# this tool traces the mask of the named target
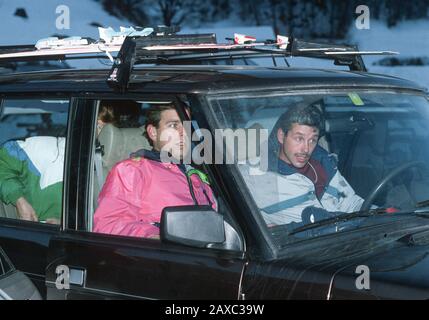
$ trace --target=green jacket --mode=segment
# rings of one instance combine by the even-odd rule
[[[60,138],[44,136],[29,137],[23,141],[14,141],[6,142],[0,149],[0,200],[7,204],[11,204],[15,205],[18,198],[23,197],[32,205],[38,217],[39,221],[43,221],[49,218],[54,218],[59,219],[61,215],[64,160],[65,138]]]

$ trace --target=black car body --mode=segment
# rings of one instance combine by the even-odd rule
[[[26,275],[19,271],[15,269],[15,268],[3,250],[0,247],[0,300],[40,300],[41,297],[37,289],[32,282]]]
[[[135,70],[126,92],[118,93],[106,84],[107,70],[74,70],[8,74],[0,76],[0,97],[5,108],[9,101],[42,100],[68,101],[69,107],[66,128],[66,145],[61,222],[60,226],[28,222],[3,216],[0,220],[0,244],[16,267],[30,277],[46,299],[90,299],[95,298],[136,299],[427,299],[429,295],[429,216],[424,206],[391,213],[369,211],[360,218],[361,223],[354,227],[294,238],[282,228],[268,228],[256,211],[257,206],[236,165],[212,164],[205,166],[224,209],[223,217],[234,230],[235,241],[233,247],[202,245],[193,239],[169,241],[97,234],[90,231],[89,213],[93,204],[95,126],[98,101],[102,99],[130,99],[142,101],[185,99],[192,109],[192,113],[200,128],[219,129],[219,110],[228,110],[214,106],[217,99],[254,96],[272,97],[284,94],[330,94],[334,96],[357,92],[362,96],[373,93],[415,96],[429,110],[425,90],[410,82],[396,78],[360,72],[243,66],[153,66]],[[349,160],[340,160],[339,165],[345,176],[353,181],[352,155],[364,151],[348,150]],[[61,266],[69,271],[70,287],[61,286]],[[365,270],[369,271],[369,286],[362,280]],[[344,124],[354,128],[346,137],[360,128],[353,123]],[[355,220],[333,221],[328,227]],[[394,131],[401,140],[408,131]],[[360,144],[343,142],[349,147]],[[360,187],[369,193],[371,187]],[[236,108],[232,101],[229,108]]]

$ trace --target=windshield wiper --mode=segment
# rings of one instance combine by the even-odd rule
[[[415,211],[414,209],[413,214],[418,216],[425,217],[429,217],[429,200],[425,200],[423,201],[417,202],[415,206]]]
[[[421,201],[416,203],[415,208],[419,208],[428,207],[429,205],[429,199],[427,200]]]
[[[372,209],[364,211],[356,211],[356,212],[340,214],[340,215],[325,219],[296,228],[287,234],[292,235],[308,230],[338,222],[345,222],[357,218],[367,217],[371,216],[384,214],[388,213],[386,208],[378,208],[376,209]]]
[[[296,228],[289,232],[288,235],[293,235],[304,231],[339,222],[344,222],[349,221],[356,218],[362,218],[377,215],[390,214],[394,213],[395,215],[402,214],[412,214],[417,216],[422,217],[428,218],[429,216],[429,200],[425,200],[416,204],[416,208],[427,208],[423,210],[409,211],[403,211],[389,212],[387,208],[382,208],[372,209],[364,211],[356,211],[356,212],[340,214],[340,215],[325,219]]]

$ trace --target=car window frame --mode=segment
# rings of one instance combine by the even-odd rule
[[[327,88],[322,86],[320,88],[313,86],[311,88],[304,86],[297,86],[293,88],[284,87],[284,89],[274,88],[272,90],[265,88],[259,90],[254,88],[248,91],[244,89],[233,91],[218,91],[208,94],[200,96],[200,102],[206,104],[207,110],[207,120],[211,128],[223,128],[219,122],[212,104],[212,102],[219,98],[225,99],[229,98],[246,97],[246,98],[279,95],[306,95],[325,94],[355,92],[375,93],[408,94],[424,97],[429,101],[429,95],[424,91],[420,89],[403,88],[397,87],[371,86],[366,86],[353,87],[349,85],[340,85],[333,88]],[[244,209],[252,214],[244,216],[254,233],[256,233],[260,241],[265,241],[266,245],[261,247],[264,254],[264,259],[279,259],[288,255],[288,250],[315,241],[311,238],[306,239],[294,243],[290,243],[281,248],[275,243],[265,222],[257,207],[256,203],[236,164],[232,165],[224,166],[226,170],[232,178],[230,182],[234,183],[244,200]],[[336,233],[324,236],[327,238],[335,237]],[[252,228],[252,223],[257,225],[257,228]],[[244,189],[239,187],[244,185]]]
[[[160,244],[160,246],[178,246],[184,248],[184,246],[176,244],[162,242],[157,239],[131,237],[127,236],[113,235],[98,233],[89,230],[89,217],[93,199],[93,183],[95,182],[96,176],[93,170],[95,161],[95,150],[94,150],[96,135],[96,120],[100,100],[112,100],[161,101],[175,101],[183,99],[183,95],[179,94],[136,93],[138,94],[129,94],[121,96],[109,94],[107,95],[95,95],[90,98],[79,97],[75,97],[77,103],[87,101],[92,101],[91,111],[90,111],[92,122],[90,125],[85,126],[85,131],[80,133],[83,135],[87,134],[91,137],[87,141],[91,144],[89,155],[85,157],[87,161],[82,161],[82,155],[80,155],[80,162],[82,166],[85,166],[87,171],[90,172],[84,182],[81,183],[81,192],[84,192],[84,197],[80,197],[80,203],[84,202],[84,215],[74,208],[69,207],[68,211],[74,218],[68,217],[69,222],[73,220],[76,224],[73,225],[69,223],[65,229],[69,231],[77,232],[83,234],[91,234],[106,240],[112,238],[112,243],[121,238],[125,241],[135,242],[137,240],[147,243]],[[239,234],[244,244],[245,240],[240,228],[235,228],[240,225],[233,219],[233,226]],[[211,169],[206,167],[208,175],[212,178],[215,176],[211,174]],[[204,250],[212,251],[220,249],[204,248]],[[223,250],[226,253],[235,251]],[[231,211],[227,214],[232,217]],[[229,205],[227,205],[227,211],[229,211]],[[83,205],[76,205],[83,208]],[[227,199],[223,201],[227,204]],[[75,214],[72,213],[74,210]]]
[[[65,141],[65,152],[64,156],[66,160],[68,150],[67,143],[68,139],[72,108],[72,99],[71,95],[63,93],[59,94],[51,93],[44,94],[42,95],[22,93],[0,93],[0,117],[2,117],[4,112],[5,101],[10,100],[68,100],[67,123],[66,134],[64,135]],[[55,232],[61,230],[63,227],[63,222],[65,215],[65,204],[67,197],[66,183],[65,178],[67,170],[67,166],[66,161],[64,161],[63,168],[63,184],[61,212],[60,224],[59,225],[22,220],[4,217],[0,217],[0,224],[13,226],[21,228],[37,230],[49,230],[49,232]]]

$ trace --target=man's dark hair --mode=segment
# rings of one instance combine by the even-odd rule
[[[176,109],[174,105],[175,104],[165,104],[161,105],[153,105],[148,108],[146,112],[146,118],[144,126],[145,128],[144,135],[150,144],[150,145],[154,145],[152,141],[147,133],[147,128],[149,125],[153,125],[154,127],[158,128],[161,118],[161,114],[163,111],[170,110],[174,110]]]
[[[324,132],[325,128],[325,121],[323,113],[320,107],[315,104],[304,104],[300,103],[292,107],[280,117],[279,122],[279,127],[283,130],[285,134],[291,129],[293,124],[296,123],[300,125],[306,125],[311,127],[315,127],[319,129],[319,135],[322,136]]]

